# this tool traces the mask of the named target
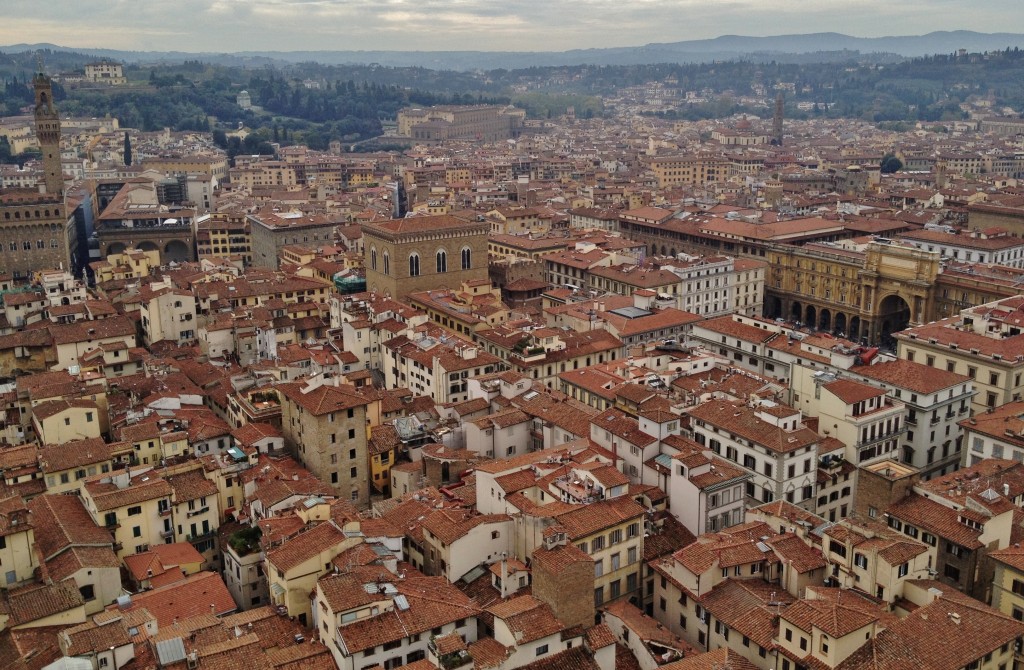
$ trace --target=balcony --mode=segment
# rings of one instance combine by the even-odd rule
[[[173,534],[173,530],[169,529],[168,530],[164,530],[160,532],[160,537],[164,539],[170,538]]]
[[[158,515],[162,517],[165,517],[170,516],[172,511],[170,507],[166,507],[168,508],[159,509],[158,511]]]

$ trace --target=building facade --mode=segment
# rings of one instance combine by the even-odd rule
[[[448,215],[436,215],[392,220],[367,224],[364,228],[364,246],[366,250],[366,274],[368,290],[400,298],[412,293],[444,288],[455,289],[463,284],[479,280],[488,281],[487,256],[487,238],[488,226],[487,222],[469,221]]]

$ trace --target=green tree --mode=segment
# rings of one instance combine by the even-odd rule
[[[888,153],[883,156],[880,165],[880,172],[883,174],[889,174],[894,173],[902,169],[903,163],[895,155]]]
[[[129,133],[126,131],[124,135],[124,151],[123,149],[124,165],[127,166],[131,166],[133,161],[132,150],[130,138]]]

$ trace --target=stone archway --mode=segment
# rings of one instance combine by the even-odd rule
[[[817,309],[812,305],[808,305],[806,308],[806,318],[804,319],[804,323],[808,328],[813,329],[815,328],[817,321]]]
[[[832,320],[832,316],[830,310],[823,308],[820,312],[818,322],[819,329],[827,332],[831,330]]]
[[[834,329],[839,337],[847,336],[847,322],[846,315],[839,311],[835,316],[834,325]],[[850,335],[851,339],[854,336]]]
[[[891,294],[882,299],[879,305],[878,330],[879,342],[884,346],[895,347],[895,341],[892,334],[907,328],[910,322],[911,314],[911,307],[901,295]]]
[[[768,318],[777,318],[783,316],[782,305],[781,300],[776,296],[770,295],[765,297],[764,306],[764,316]]]
[[[801,322],[803,315],[803,308],[800,302],[793,302],[791,306],[790,315],[790,319],[794,322]]]
[[[155,243],[151,241],[146,240],[139,243],[137,246],[138,249],[144,251],[160,251],[159,246]]]
[[[848,338],[854,341],[859,341],[861,338],[861,321],[859,316],[854,316],[850,318]]]
[[[120,254],[124,252],[127,248],[125,244],[120,242],[112,242],[107,248],[106,253],[107,255]]]
[[[188,245],[184,242],[180,240],[172,240],[165,245],[163,252],[163,257],[166,262],[184,262],[189,260],[190,255]]]

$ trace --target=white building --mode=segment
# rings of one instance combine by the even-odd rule
[[[689,410],[694,441],[729,461],[740,466],[753,476],[745,484],[745,495],[753,501],[769,502],[780,498],[809,510],[814,510],[818,449],[821,436],[803,424],[801,411],[769,401],[762,401],[754,406],[720,400],[711,400]]]

